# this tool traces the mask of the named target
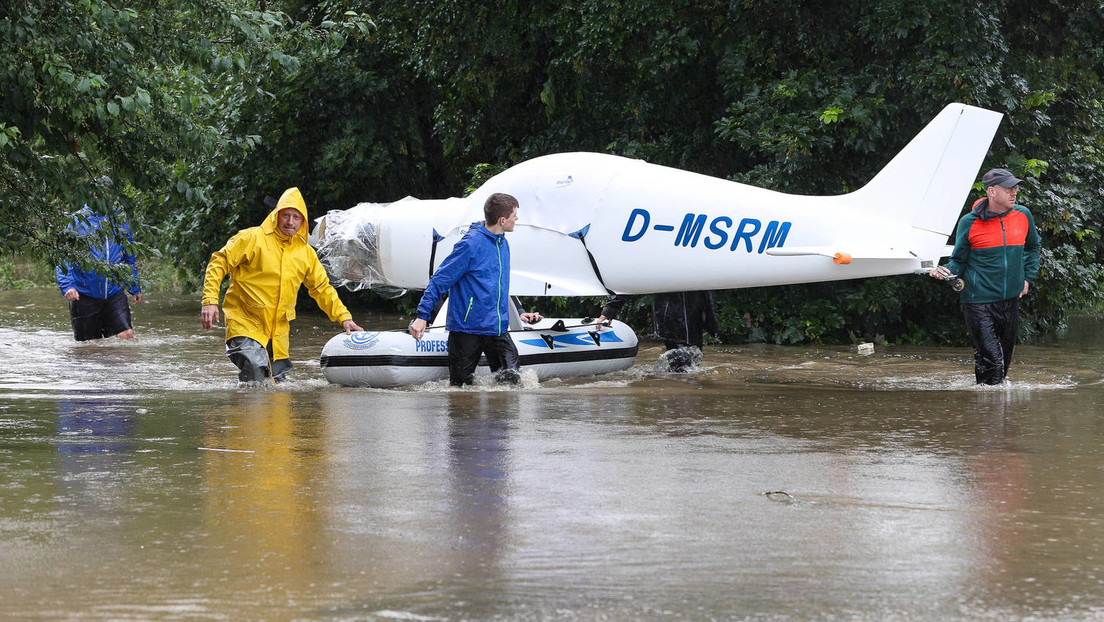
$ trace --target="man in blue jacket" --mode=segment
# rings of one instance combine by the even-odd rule
[[[417,317],[410,325],[409,332],[416,339],[421,340],[432,313],[447,292],[449,300],[446,328],[449,332],[448,346],[450,381],[452,387],[471,383],[481,354],[485,354],[492,372],[499,382],[517,383],[520,379],[517,349],[509,335],[509,303],[510,250],[504,234],[513,231],[517,220],[518,200],[509,194],[494,193],[484,203],[485,223],[475,222],[433,274],[418,306]],[[536,321],[540,315],[533,313],[522,313],[521,319],[528,322]]]
[[[76,341],[83,341],[113,336],[126,339],[132,338],[134,334],[131,322],[131,313],[124,287],[95,272],[82,270],[66,262],[56,268],[56,279],[63,296],[68,300],[72,326]],[[142,298],[139,286],[135,257],[127,252],[116,234],[125,236],[128,242],[133,242],[133,235],[128,224],[120,222],[113,227],[110,219],[93,211],[86,205],[75,214],[74,221],[70,226],[81,237],[95,239],[90,245],[91,257],[113,264],[125,263],[132,266],[133,282],[129,289],[135,303],[140,303]]]

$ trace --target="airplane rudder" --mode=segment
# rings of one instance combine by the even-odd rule
[[[951,103],[937,115],[862,188],[852,194],[856,205],[865,209],[880,212],[894,219],[912,223],[915,227],[939,231],[946,228],[948,218],[952,227],[987,152],[1002,115],[992,111],[959,103]]]

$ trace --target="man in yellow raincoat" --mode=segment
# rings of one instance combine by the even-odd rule
[[[299,288],[303,285],[330,319],[341,324],[347,334],[363,329],[351,320],[352,316],[340,300],[314,250],[307,242],[307,209],[298,188],[289,188],[281,197],[262,225],[242,230],[229,239],[225,246],[212,254],[205,273],[200,324],[207,330],[219,321],[218,302],[222,280],[229,274],[230,282],[223,304],[226,317],[226,354],[239,368],[239,381],[251,383],[260,382],[270,374],[276,382],[282,381],[292,366],[289,359],[289,321],[295,319],[295,306]]]

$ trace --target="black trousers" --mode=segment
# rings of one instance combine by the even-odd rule
[[[1008,373],[1017,336],[1019,313],[1019,297],[996,302],[962,305],[968,332],[974,347],[975,375],[977,384],[997,385],[1001,383]]]
[[[687,292],[659,293],[654,294],[653,311],[656,336],[662,339],[667,350],[693,346],[701,349],[703,345],[703,332],[717,334],[718,328],[713,308],[713,299],[711,291],[685,291]]]
[[[448,335],[450,386],[460,386],[474,383],[474,374],[481,356],[485,354],[490,369],[497,381],[515,383],[520,380],[519,369],[519,356],[515,345],[508,332],[498,335],[479,335],[452,331]]]
[[[131,312],[126,293],[122,290],[104,300],[82,294],[78,300],[69,302],[69,307],[75,339],[81,341],[111,337],[132,328]]]

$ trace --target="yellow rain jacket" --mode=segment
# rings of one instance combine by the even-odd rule
[[[281,197],[262,225],[242,230],[229,239],[225,246],[212,254],[205,273],[202,305],[218,304],[222,280],[229,274],[230,281],[223,305],[226,329],[226,340],[241,336],[250,338],[265,346],[271,341],[274,361],[288,358],[290,321],[294,319],[297,294],[301,285],[306,285],[311,296],[332,321],[341,323],[353,317],[340,300],[314,250],[307,242],[308,221],[305,203],[298,188],[289,188]],[[289,238],[280,231],[277,225],[277,216],[281,210],[290,207],[297,209],[304,217],[299,232]]]

